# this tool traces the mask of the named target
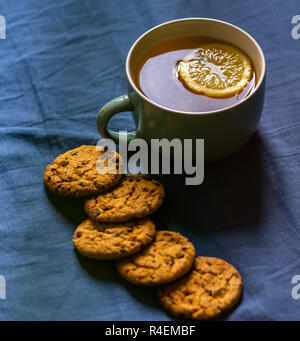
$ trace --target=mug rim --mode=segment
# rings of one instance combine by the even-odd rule
[[[171,112],[175,114],[190,115],[211,115],[216,114],[230,110],[246,102],[255,95],[261,86],[265,78],[266,70],[266,63],[264,54],[261,47],[253,37],[248,33],[242,29],[235,25],[221,20],[211,18],[201,17],[190,17],[179,19],[171,20],[155,26],[148,30],[144,33],[134,42],[129,51],[126,60],[126,72],[127,78],[131,86],[138,95],[142,97],[145,101],[158,108],[165,111]],[[247,96],[237,103],[227,107],[216,110],[210,111],[201,112],[195,111],[194,112],[188,111],[182,111],[169,108],[159,104],[153,101],[144,95],[138,88],[133,80],[131,76],[130,70],[130,66],[129,66],[132,53],[137,45],[145,36],[149,34],[153,31],[161,27],[169,25],[175,24],[184,21],[204,21],[217,22],[227,26],[229,26],[239,31],[250,39],[254,44],[259,52],[262,63],[262,74],[260,78],[253,91]]]

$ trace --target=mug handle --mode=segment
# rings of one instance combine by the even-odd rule
[[[110,138],[118,144],[123,140],[130,141],[136,137],[136,131],[128,132],[125,134],[120,134],[119,132],[113,131],[107,128],[108,123],[111,118],[115,115],[121,112],[128,111],[134,111],[134,106],[128,94],[121,96],[112,100],[103,106],[99,112],[97,119],[97,127],[99,132],[103,138]]]

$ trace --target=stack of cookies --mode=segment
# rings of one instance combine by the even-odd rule
[[[74,232],[73,241],[78,252],[87,257],[95,259],[117,259],[117,269],[120,275],[135,285],[158,286],[158,297],[163,307],[176,316],[189,318],[202,319],[212,318],[233,307],[240,298],[242,290],[242,280],[237,270],[231,265],[220,259],[208,257],[195,257],[195,248],[189,240],[177,232],[157,230],[149,216],[159,208],[163,201],[165,195],[163,184],[145,175],[100,174],[95,165],[102,152],[96,150],[96,146],[82,146],[57,157],[51,164],[47,166],[44,175],[44,181],[49,190],[62,196],[85,197],[84,208],[89,218],[81,223]],[[118,153],[115,153],[114,163],[118,164],[120,159]]]

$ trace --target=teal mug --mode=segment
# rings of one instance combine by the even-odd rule
[[[185,18],[164,23],[151,29],[138,38],[129,51],[126,62],[126,70],[129,86],[128,94],[116,98],[104,105],[98,114],[97,127],[102,137],[112,139],[118,144],[121,138],[125,138],[129,141],[135,138],[141,138],[150,143],[152,139],[159,139],[166,138],[170,140],[175,138],[184,139],[204,139],[205,149],[205,162],[212,162],[226,158],[242,148],[250,138],[256,130],[262,113],[264,100],[266,67],[264,55],[259,45],[248,33],[233,25],[219,20],[204,18]],[[165,107],[154,102],[148,98],[140,91],[135,83],[134,76],[137,72],[139,62],[149,48],[163,41],[174,38],[186,36],[206,36],[232,44],[243,50],[251,58],[256,74],[256,82],[255,89],[247,96],[238,103],[226,108],[207,112],[184,112]],[[108,123],[112,116],[125,111],[132,111],[134,121],[136,126],[136,130],[125,135],[107,128]]]

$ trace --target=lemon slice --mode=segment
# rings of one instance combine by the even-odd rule
[[[181,80],[184,82],[188,89],[196,93],[201,93],[213,97],[224,97],[237,94],[246,86],[252,75],[252,69],[250,60],[242,51],[230,45],[221,43],[210,43],[202,46],[193,53],[189,55],[179,62],[177,70]]]

